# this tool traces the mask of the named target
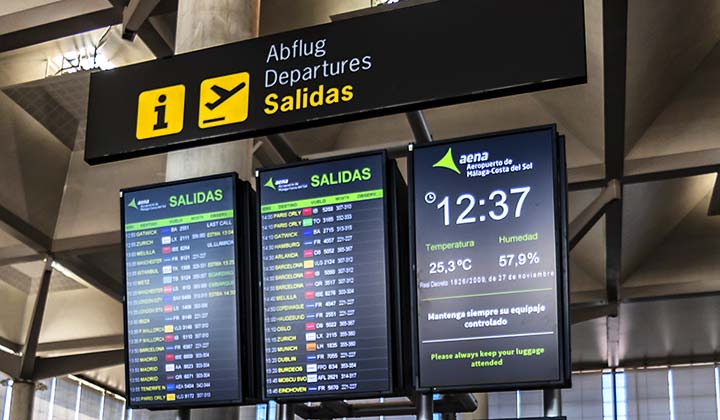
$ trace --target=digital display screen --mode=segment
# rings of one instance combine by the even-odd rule
[[[122,195],[126,293],[127,384],[130,406],[140,408],[170,408],[178,406],[198,406],[241,401],[239,353],[236,253],[237,241],[235,215],[235,177],[228,176],[124,191]]]
[[[388,392],[391,388],[388,327],[388,296],[384,156],[379,154],[309,164],[261,172],[258,178],[264,317],[264,392],[267,399],[304,399],[309,401],[334,395],[370,394]]]
[[[559,204],[556,188],[556,133],[553,126],[478,139],[444,143],[415,149],[413,160],[415,255],[416,268],[419,384],[421,388],[489,388],[500,385],[515,385],[562,381],[562,333],[559,329],[563,315],[558,303],[563,269],[559,264]]]

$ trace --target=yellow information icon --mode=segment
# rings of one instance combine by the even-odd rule
[[[250,74],[246,72],[241,72],[218,77],[206,79],[201,83],[198,126],[203,129],[242,122],[248,118]]]
[[[180,133],[182,131],[184,122],[185,92],[185,85],[175,85],[167,87],[141,92],[138,98],[137,122],[136,129],[136,139],[141,140]]]

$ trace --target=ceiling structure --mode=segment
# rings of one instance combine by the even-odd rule
[[[588,84],[423,111],[435,141],[468,135],[555,122],[566,137],[571,231],[579,232],[570,263],[573,362],[576,369],[717,361],[720,350],[717,322],[720,305],[720,217],[707,215],[720,166],[720,144],[715,135],[720,127],[720,94],[715,88],[720,80],[720,3],[712,0],[585,0]],[[131,42],[122,38],[123,0],[8,0],[0,4],[0,185],[0,345],[19,353],[33,330],[36,299],[41,288],[47,254],[55,260],[36,353],[44,360],[81,354],[102,354],[105,359],[85,357],[86,368],[68,363],[86,377],[115,391],[123,392],[122,357],[121,257],[117,192],[121,188],[164,181],[166,156],[161,155],[90,167],[83,160],[89,72],[58,75],[50,69],[55,58],[69,52],[98,48],[117,67],[172,54],[177,2],[160,1]],[[297,155],[306,158],[403,145],[413,141],[413,131],[404,114],[286,133],[283,138]],[[371,0],[262,0],[260,27],[263,35],[331,21],[330,16],[366,8]],[[282,154],[262,137],[255,156],[256,165],[282,164]],[[623,186],[621,199],[607,193],[608,181],[615,179]]]

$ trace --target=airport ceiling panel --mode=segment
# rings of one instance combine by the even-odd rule
[[[0,34],[6,34],[40,26],[47,24],[97,12],[112,8],[112,4],[105,0],[32,0],[28,1],[22,0],[4,0],[3,4],[7,3],[3,8],[12,13],[0,15]]]
[[[108,390],[122,394],[125,392],[125,380],[124,367],[121,365],[106,368],[83,372],[80,376],[88,379],[93,382],[103,384]]]
[[[14,265],[0,266],[0,281],[3,282],[28,295],[35,295],[39,289],[40,281],[40,276],[37,274],[42,272],[44,264],[43,261],[32,262]],[[84,289],[88,287],[68,277],[57,271],[54,271],[50,283],[50,293]]]
[[[3,181],[0,185],[0,206],[36,229],[44,236],[52,238],[63,193],[64,181],[66,176],[70,154],[68,149],[53,135],[36,120],[0,91],[0,135],[4,139],[0,144],[0,177]]]
[[[61,0],[6,0],[2,3],[0,3],[0,16],[10,15],[16,13],[41,6],[59,2]]]
[[[4,281],[0,281],[0,340],[5,340],[14,343],[22,343],[25,338],[25,333],[28,304],[28,294]]]
[[[711,52],[674,97],[671,102],[659,115],[630,152],[627,158],[636,159],[720,149],[720,145],[717,134],[720,129],[720,120],[716,111],[720,108],[720,97],[717,93],[716,87],[720,84],[720,43],[715,45]]]
[[[628,2],[628,34],[626,101],[626,136],[625,149],[628,153],[660,113],[692,75],[720,38],[720,2],[713,0],[687,0],[680,2],[676,0],[633,0]]]
[[[711,175],[693,177],[681,178],[637,184],[626,185],[624,191],[622,250],[622,279],[626,279],[642,264],[651,256],[653,251],[662,243],[667,240],[669,234],[697,205],[711,190],[715,177]]]
[[[79,290],[67,291],[61,293],[49,293],[39,341],[40,343],[55,342],[84,339],[91,337],[98,337],[118,335],[123,335],[122,304],[93,287]]]
[[[654,365],[670,363],[684,363],[713,361],[720,348],[720,295],[702,297],[631,303],[623,304],[620,311],[620,343],[619,347],[621,365]]]
[[[666,236],[660,244],[650,251],[649,255],[637,269],[626,280],[623,286],[624,297],[628,299],[674,295],[711,293],[720,292],[720,233],[720,216],[708,216],[712,187],[717,175],[706,175],[702,181],[707,187],[706,194],[695,206]]]
[[[607,367],[607,318],[599,318],[572,325],[571,332],[571,341],[573,369],[595,369]]]
[[[607,293],[605,279],[605,267],[606,263],[605,252],[605,220],[602,216],[570,253],[570,280],[571,304],[603,301],[607,299]],[[600,188],[587,190],[570,192],[568,203],[568,218],[571,224],[579,214],[591,204],[601,192]]]
[[[83,160],[83,151],[74,151],[72,156],[66,182],[63,202],[59,214],[55,238],[59,239],[79,237],[109,232],[116,232],[120,230],[119,189],[161,182],[165,182],[165,168],[166,156],[160,155],[93,167],[89,167]]]
[[[13,86],[2,88],[3,92],[46,128],[70,150],[74,149],[76,139],[82,123],[84,129],[85,118],[83,112],[87,113],[87,101],[82,98],[87,94],[89,86],[88,77],[80,78],[75,75],[69,75],[56,78],[50,78],[22,85]]]

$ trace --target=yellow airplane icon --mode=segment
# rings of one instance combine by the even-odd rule
[[[203,80],[201,84],[198,126],[202,129],[242,122],[248,118],[249,95],[250,74],[246,72],[242,72]]]

